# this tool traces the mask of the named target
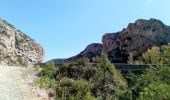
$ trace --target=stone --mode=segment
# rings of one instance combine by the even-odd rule
[[[129,23],[129,25],[121,31],[113,33],[106,33],[102,38],[102,44],[96,43],[94,43],[86,47],[86,49],[77,55],[64,60],[64,62],[71,62],[83,57],[85,57],[91,59],[94,57],[100,56],[102,54],[107,54],[109,59],[112,63],[127,63],[127,60],[130,53],[136,58],[140,57],[146,50],[154,46],[160,46],[165,44],[170,43],[170,26],[168,26],[164,24],[159,20],[151,18],[152,19],[146,20],[142,19],[138,19],[135,23]]]
[[[142,55],[147,49],[152,47],[154,46],[158,46],[169,43],[170,41],[170,28],[162,23],[160,20],[154,19],[147,20],[141,19],[140,19],[135,22],[135,23],[130,23],[127,28],[122,30],[122,31],[114,33],[110,33],[106,34],[102,37],[103,47],[102,53],[103,52],[109,55],[108,56],[108,57],[112,62],[117,63],[125,63],[127,62],[127,58],[131,52],[135,59]]]
[[[2,19],[0,19],[0,62],[1,64],[12,65],[28,65],[37,63],[42,62],[43,62],[44,52],[44,50],[42,46],[34,40],[19,30],[15,28],[15,27],[4,20]]]

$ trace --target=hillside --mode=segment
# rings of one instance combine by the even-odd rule
[[[166,44],[170,42],[170,26],[165,25],[164,23],[159,20],[155,19],[151,19],[147,20],[143,19],[139,19],[133,23],[129,23],[127,27],[128,28],[123,28],[123,30],[118,32],[112,33],[106,33],[102,38],[102,44],[98,43],[93,43],[87,46],[82,52],[77,55],[64,60],[64,62],[70,62],[75,61],[80,58],[85,57],[90,59],[91,60],[96,57],[101,55],[102,54],[107,54],[109,59],[112,63],[127,63],[127,60],[130,53],[137,59],[139,57],[148,49],[154,46],[158,46]],[[54,62],[55,64],[55,60],[53,60]]]
[[[24,33],[17,29],[15,27],[4,20],[2,19],[0,19],[0,64],[7,65],[25,65],[34,64],[39,62],[43,62],[44,52],[44,51],[43,47],[34,40],[28,36]]]

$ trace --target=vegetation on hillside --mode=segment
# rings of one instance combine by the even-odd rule
[[[128,82],[129,88],[119,96],[119,100],[169,100],[170,98],[170,68],[166,66],[159,66],[156,68],[148,68],[143,74],[139,75],[134,74],[130,73],[131,74],[126,75],[126,78]]]
[[[108,60],[106,56],[102,56],[96,60],[96,63],[90,63],[87,58],[83,58],[77,61],[72,63],[59,66],[55,69],[54,69],[52,65],[49,65],[40,72],[41,79],[38,81],[38,85],[42,87],[46,86],[55,88],[56,94],[57,99],[66,100],[90,100],[99,99],[103,100],[110,99],[115,99],[116,95],[120,94],[122,91],[126,90],[128,86],[126,81],[123,77],[120,72],[116,70],[113,64],[109,61]],[[55,85],[50,83],[54,83],[50,81],[54,79],[55,79]],[[45,81],[49,79],[52,79],[48,81]]]
[[[93,62],[89,62],[86,58],[79,59],[79,60],[72,63],[66,64],[60,66],[54,67],[51,64],[42,69],[39,74],[42,78],[37,82],[40,87],[54,88],[56,97],[57,100],[170,100],[170,68],[165,65],[170,63],[170,45],[167,45],[160,48],[156,47],[149,49],[138,59],[133,59],[133,55],[130,54],[128,63],[133,64],[159,64],[155,67],[150,67],[140,74],[132,73],[125,74],[124,77],[119,71],[115,69],[114,65],[108,60],[106,56],[102,56],[98,58]]]
[[[129,54],[128,61],[129,64],[160,64],[158,65],[165,64],[170,64],[170,44],[166,45],[165,45],[158,47],[155,46],[149,49],[144,53],[143,52],[142,56],[137,59],[135,59],[133,58],[133,54],[131,53]]]

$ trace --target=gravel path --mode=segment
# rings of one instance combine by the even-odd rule
[[[49,100],[46,94],[48,94],[45,91],[41,90],[36,87],[35,87],[31,84],[34,82],[33,75],[28,74],[27,72],[28,72],[27,68],[21,67],[16,67],[4,66],[0,66],[0,100]]]

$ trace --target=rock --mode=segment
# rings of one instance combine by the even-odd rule
[[[84,58],[82,57],[89,58],[91,61],[93,57],[97,57],[101,55],[102,49],[102,44],[98,43],[94,43],[89,45],[88,45],[85,50],[78,54],[78,55],[65,59],[53,59],[49,61],[46,62],[46,64],[55,64],[53,65],[57,64],[55,65],[66,63],[72,62],[80,58]],[[38,65],[43,66],[41,64]]]
[[[92,58],[97,57],[99,57],[101,55],[102,51],[102,44],[98,43],[93,43],[89,45],[88,45],[84,51],[83,51],[79,54],[73,57],[71,57],[67,59],[64,60],[65,63],[71,62],[76,60],[80,58],[84,58],[83,57],[90,59],[88,60],[92,60]]]
[[[40,62],[43,62],[44,52],[42,46],[25,34],[19,30],[17,29],[12,25],[2,19],[0,19],[0,60],[1,64],[12,65],[25,65],[32,64]]]
[[[147,49],[152,47],[153,46],[158,46],[169,43],[170,41],[170,26],[167,26],[160,21],[161,20],[153,19],[146,20],[142,19],[138,19],[135,23],[130,23],[126,29],[125,27],[122,31],[114,33],[106,33],[102,38],[102,44],[94,43],[86,47],[86,49],[79,54],[75,56],[64,60],[64,62],[69,62],[74,61],[80,58],[85,57],[92,59],[91,58],[99,56],[102,54],[107,54],[110,61],[114,63],[126,63],[129,55],[131,53],[133,54],[134,58],[137,58],[143,54]]]
[[[142,55],[147,49],[152,47],[153,46],[158,46],[169,43],[170,41],[170,28],[162,23],[161,21],[154,19],[147,20],[139,19],[134,23],[130,23],[127,28],[122,30],[122,31],[115,33],[109,33],[104,35],[102,39],[103,45],[103,52],[109,55],[108,56],[108,57],[112,62],[117,63],[125,63],[127,62],[127,58],[129,55],[129,53],[132,53],[135,58],[136,58]]]

